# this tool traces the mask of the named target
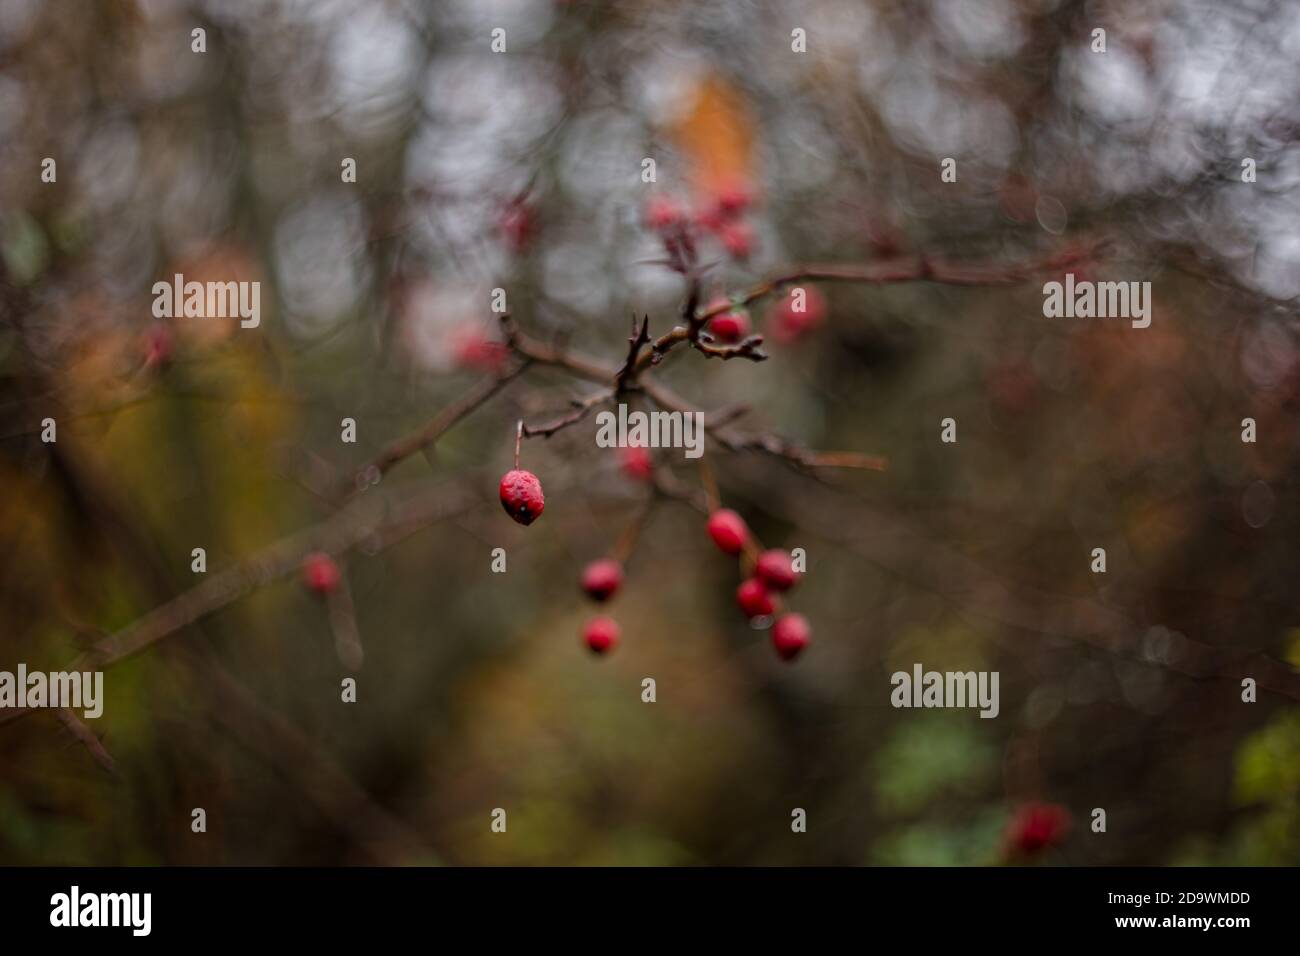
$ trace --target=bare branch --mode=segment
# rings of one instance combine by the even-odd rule
[[[496,394],[529,366],[525,361],[497,377],[484,379],[458,400],[445,408],[418,430],[390,444],[366,465],[354,472],[350,485],[341,491],[344,496],[354,493],[370,484],[404,459],[432,445],[449,429]]]

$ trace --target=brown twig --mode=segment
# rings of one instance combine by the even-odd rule
[[[623,364],[615,375],[615,395],[621,394],[627,387],[629,382],[635,374],[641,348],[650,342],[648,331],[649,317],[647,313],[638,327],[635,316],[633,317],[632,334],[629,338],[629,348],[627,356]]]
[[[70,708],[60,708],[57,713],[60,720],[76,739],[82,743],[99,765],[111,774],[116,775],[117,770],[115,761],[105,748],[99,738],[75,714]]]
[[[739,358],[745,358],[757,362],[766,361],[769,357],[761,348],[765,338],[761,335],[752,335],[736,345],[722,346],[716,346],[697,339],[692,343],[693,347],[708,358],[718,358],[724,360]]]
[[[341,491],[346,496],[374,483],[390,469],[408,457],[431,446],[448,430],[495,395],[528,367],[528,361],[524,361],[499,376],[486,379],[477,384],[458,400],[440,411],[436,416],[418,430],[390,444],[368,463],[355,471],[349,486]]]
[[[821,452],[810,450],[779,436],[768,434],[734,434],[722,425],[735,415],[729,410],[714,413],[703,412],[657,381],[644,381],[642,386],[647,396],[664,409],[689,414],[702,414],[705,430],[728,451],[755,450],[780,458],[803,470],[814,470],[824,468],[854,468],[877,471],[887,470],[887,459],[850,451],[835,451]]]
[[[614,398],[616,393],[612,389],[592,394],[584,399],[574,401],[575,410],[543,426],[530,426],[523,423],[522,436],[526,438],[535,437],[547,438],[559,431],[583,420],[592,409]]]

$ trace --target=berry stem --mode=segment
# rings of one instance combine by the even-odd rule
[[[642,530],[657,500],[656,496],[651,496],[644,501],[631,521],[620,535],[610,553],[610,558],[623,565],[627,563]]]
[[[521,445],[524,427],[524,423],[521,418],[518,423],[514,452],[514,469],[519,470]]]
[[[721,507],[719,490],[711,467],[705,460],[701,459],[700,466],[700,477],[705,493],[707,506],[710,513],[717,510]]]

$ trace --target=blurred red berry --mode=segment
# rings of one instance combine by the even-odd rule
[[[598,654],[604,654],[611,650],[617,645],[620,635],[620,629],[616,621],[608,617],[597,617],[588,622],[585,626],[583,632],[583,639],[589,649]]]
[[[732,258],[739,260],[746,260],[752,254],[754,243],[754,235],[752,227],[747,223],[737,221],[724,223],[719,230],[718,235],[725,249]]]
[[[719,340],[726,343],[736,343],[748,336],[750,331],[750,325],[747,315],[742,311],[734,311],[720,314],[711,319],[708,327],[710,332]]]
[[[334,592],[342,579],[340,569],[331,556],[322,552],[313,552],[304,559],[302,566],[303,581],[307,588],[319,595],[324,596]]]
[[[729,179],[720,185],[715,194],[716,209],[723,217],[733,217],[747,210],[753,201],[753,193],[748,183],[739,177]]]
[[[772,628],[772,641],[777,654],[784,660],[789,661],[796,657],[808,644],[811,636],[811,629],[807,620],[802,614],[792,613],[779,617]]]
[[[763,552],[757,560],[755,567],[755,576],[768,587],[777,591],[786,591],[796,583],[798,576],[792,566],[790,554],[775,548]]]
[[[625,474],[630,478],[637,480],[649,480],[653,473],[653,463],[650,453],[645,447],[631,446],[620,449],[620,466]]]
[[[752,578],[746,580],[739,585],[736,592],[736,600],[742,611],[750,618],[772,615],[775,610],[775,601],[765,585],[761,581]]]
[[[778,301],[773,311],[774,335],[778,341],[791,342],[822,325],[829,310],[825,296],[814,286],[801,286],[793,289]]]
[[[644,217],[647,226],[656,231],[663,232],[684,222],[685,218],[685,211],[679,203],[668,197],[656,193],[648,198],[645,206]]]
[[[1008,826],[1007,833],[1008,849],[1029,856],[1061,842],[1070,828],[1070,814],[1063,806],[1051,803],[1032,802],[1021,805],[1015,812]]]
[[[505,474],[500,481],[499,492],[501,503],[508,514],[517,522],[527,527],[542,513],[545,503],[542,487],[538,478],[532,472],[522,469],[513,469]]]
[[[730,509],[718,509],[711,514],[707,522],[707,532],[717,547],[725,553],[735,555],[740,554],[748,539],[748,528],[739,514]]]
[[[602,602],[611,597],[619,588],[623,579],[623,571],[621,565],[616,561],[608,559],[601,559],[588,564],[582,573],[581,588],[594,600]]]
[[[710,208],[696,211],[694,215],[694,222],[698,229],[705,232],[717,233],[723,224],[723,220],[715,209]]]
[[[453,345],[453,356],[457,365],[463,368],[480,370],[498,375],[503,369],[510,351],[504,343],[493,341],[476,329],[466,329],[456,334]]]

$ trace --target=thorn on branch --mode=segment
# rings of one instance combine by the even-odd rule
[[[629,349],[626,360],[615,376],[615,394],[621,394],[628,386],[629,380],[636,372],[638,365],[638,361],[642,347],[649,343],[648,322],[649,318],[647,313],[642,320],[638,331],[635,315],[633,318],[632,333],[629,339]]]
[[[571,403],[575,410],[543,426],[530,426],[520,421],[520,435],[525,438],[536,437],[548,438],[562,429],[578,423],[594,408],[612,399],[617,394],[615,390],[611,389],[595,393],[585,399],[574,399]]]
[[[698,340],[693,343],[695,348],[707,357],[725,360],[737,358],[745,358],[757,362],[764,361],[769,358],[768,354],[761,349],[764,339],[762,335],[755,335],[747,338],[738,344],[730,346],[717,346]]]

